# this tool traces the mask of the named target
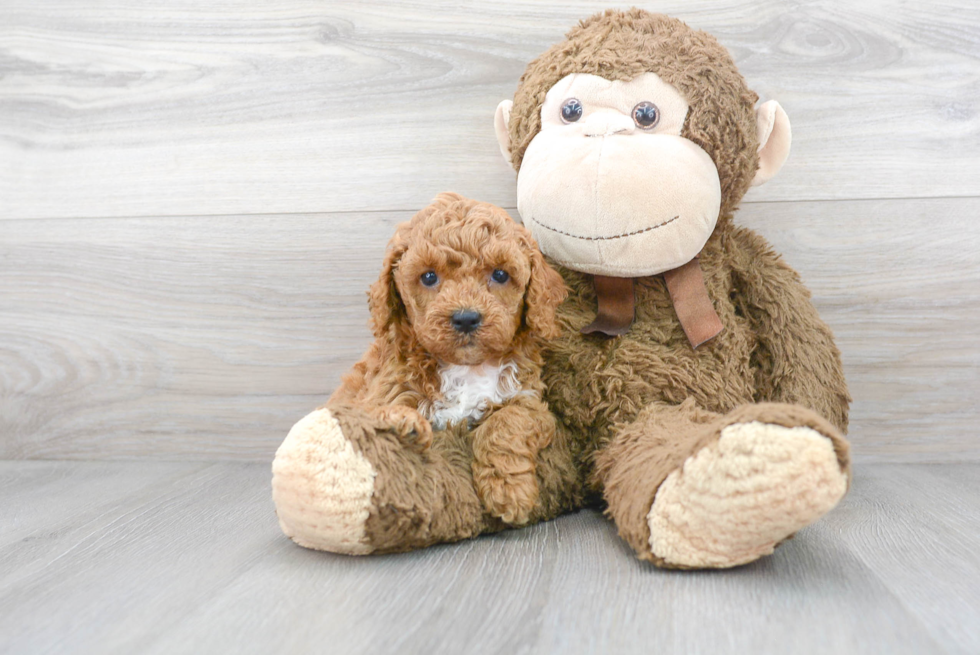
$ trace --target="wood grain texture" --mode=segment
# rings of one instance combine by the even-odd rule
[[[137,635],[147,638],[165,631],[170,623],[195,610],[207,597],[252,564],[256,555],[274,553],[282,544],[275,534],[275,516],[270,512],[269,467],[252,465],[191,466],[165,471],[159,465],[84,463],[75,466],[95,470],[117,490],[133,472],[143,472],[147,479],[142,488],[110,504],[89,484],[81,483],[55,497],[74,506],[70,519],[47,523],[43,513],[36,513],[32,535],[0,549],[0,559],[18,564],[0,569],[0,651],[15,653],[67,652],[128,652],[124,644]],[[26,499],[28,508],[40,504],[36,497]],[[3,463],[5,471],[20,466]],[[45,491],[35,493],[46,503]],[[42,626],[39,634],[31,626]]]
[[[732,571],[664,572],[634,559],[609,522],[595,511],[585,511],[526,529],[401,555],[357,558],[318,553],[294,546],[277,529],[269,492],[269,469],[263,465],[162,465],[145,463],[1,462],[0,481],[18,477],[23,483],[0,485],[0,512],[8,514],[13,503],[35,508],[15,539],[0,543],[0,562],[19,562],[20,568],[0,567],[0,652],[143,653],[348,653],[650,653],[975,653],[980,647],[980,572],[974,546],[980,537],[978,465],[870,465],[860,468],[851,492],[838,509],[763,560]],[[103,488],[130,489],[107,507]],[[133,471],[145,474],[145,484],[132,485]],[[61,502],[71,506],[71,512],[53,511]]]
[[[324,3],[292,0],[262,5],[241,0],[212,3],[129,0],[111,4],[36,0],[4,3],[0,11],[0,218],[246,214],[413,209],[446,188],[502,205],[514,203],[514,175],[500,158],[491,127],[495,104],[512,95],[524,66],[579,20],[612,3],[576,0],[561,3],[406,1]],[[707,0],[668,0],[655,6],[715,35],[730,49],[753,89],[784,104],[794,124],[794,152],[780,178],[750,193],[749,200],[786,200],[974,196],[980,169],[980,8],[971,0],[935,3],[750,0],[722,6]]]
[[[980,518],[980,471],[976,465],[936,465],[932,466],[867,466],[856,469],[854,489],[839,509],[829,515],[819,526],[832,538],[841,539],[863,564],[876,573],[882,582],[922,623],[939,643],[949,644],[951,652],[971,653],[980,649],[980,589],[975,576],[980,575],[980,555],[978,549]]]
[[[152,458],[269,461],[290,426],[324,399],[369,343],[365,291],[377,274],[386,241],[409,211],[351,214],[98,220],[0,221],[0,419],[0,458]],[[816,306],[837,334],[854,400],[851,434],[857,457],[873,461],[952,461],[980,459],[980,443],[975,439],[980,391],[980,355],[975,344],[980,315],[980,199],[752,204],[742,209],[737,220],[767,236],[813,290]]]

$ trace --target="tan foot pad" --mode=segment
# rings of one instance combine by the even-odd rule
[[[353,448],[337,421],[325,408],[311,413],[295,424],[278,450],[273,465],[273,497],[281,529],[300,546],[346,554],[366,554],[372,551],[364,535],[374,488],[375,471],[369,462]]]
[[[680,470],[672,472],[659,489],[647,519],[651,530],[650,543],[653,554],[669,566],[723,568],[744,564],[771,553],[777,544],[832,509],[847,491],[846,474],[841,471],[831,441],[813,429],[802,427],[789,428],[757,422],[730,425],[723,429],[719,441],[690,457]]]

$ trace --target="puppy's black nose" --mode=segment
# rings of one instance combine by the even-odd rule
[[[468,309],[459,310],[452,314],[451,319],[451,324],[456,331],[466,334],[474,332],[480,325],[482,321],[482,315],[477,311]]]

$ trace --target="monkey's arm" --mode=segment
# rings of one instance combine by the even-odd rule
[[[788,266],[761,237],[746,229],[734,228],[731,252],[737,306],[750,320],[758,340],[752,356],[752,362],[756,371],[756,400],[798,404],[816,411],[844,432],[847,428],[850,397],[843,374],[840,353],[834,342],[831,330],[820,318],[810,300],[810,292],[802,283],[797,272]]]

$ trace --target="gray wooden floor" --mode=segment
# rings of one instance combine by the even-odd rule
[[[667,0],[639,5],[675,15],[720,37],[761,99],[779,99],[793,121],[793,153],[777,178],[747,195],[736,221],[760,231],[800,271],[841,348],[854,400],[850,435],[857,464],[854,488],[839,508],[763,561],[731,572],[661,572],[635,560],[602,516],[587,511],[532,528],[401,556],[349,559],[297,549],[279,533],[271,504],[269,463],[290,425],[325,398],[369,342],[365,296],[393,227],[443,190],[457,191],[516,211],[514,174],[502,161],[491,129],[494,107],[512,94],[524,66],[574,23],[613,2],[317,1],[8,0],[0,3],[0,653],[270,652],[980,653],[980,344],[980,3],[810,0]]]
[[[32,462],[0,463],[0,651],[14,653],[624,653],[980,653],[980,465],[869,465],[857,469],[854,487],[838,509],[763,560],[735,571],[664,572],[636,560],[602,515],[588,510],[531,528],[403,555],[358,558],[317,553],[294,546],[278,531],[270,499],[268,466],[240,463]]]

